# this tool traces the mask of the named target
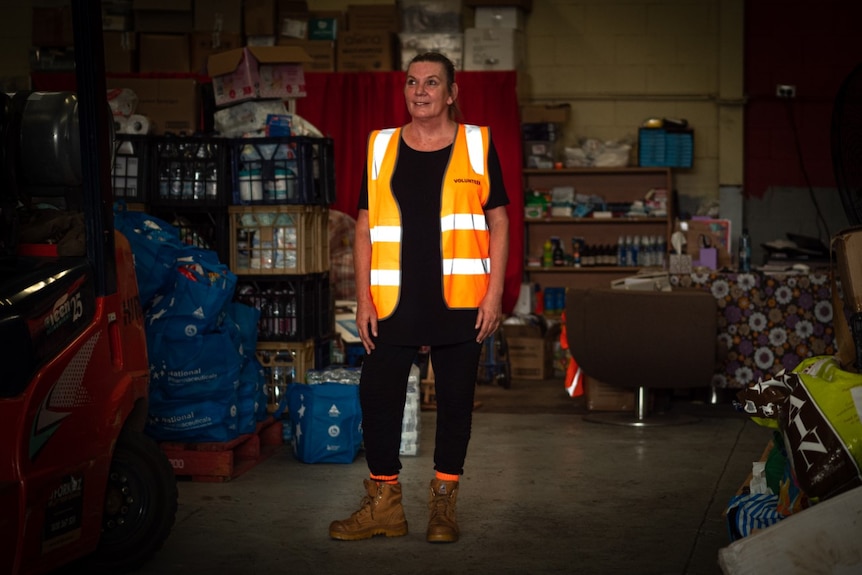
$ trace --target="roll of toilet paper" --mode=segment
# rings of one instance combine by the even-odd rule
[[[125,124],[126,133],[131,134],[142,134],[140,135],[148,134],[150,130],[150,123],[148,118],[140,114],[133,114],[127,118]]]

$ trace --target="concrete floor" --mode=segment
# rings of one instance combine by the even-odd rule
[[[475,413],[474,430],[458,504],[461,541],[447,546],[425,542],[427,486],[432,476],[434,411],[422,412],[419,456],[402,457],[405,508],[411,532],[405,537],[339,543],[327,537],[330,521],[348,516],[358,505],[367,471],[362,452],[353,464],[303,464],[294,458],[288,446],[243,475],[227,483],[179,482],[179,511],[173,532],[162,550],[138,574],[154,575],[212,573],[246,574],[273,573],[377,575],[444,574],[718,574],[717,550],[729,543],[722,512],[765,448],[771,433],[735,412],[730,405],[674,400],[673,410],[700,416],[695,424],[641,429],[584,422],[583,400],[567,398],[560,382],[515,382],[511,390],[479,385],[477,395],[483,405]]]

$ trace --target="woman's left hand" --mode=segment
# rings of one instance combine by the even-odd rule
[[[478,312],[475,328],[479,330],[476,341],[480,343],[497,331],[502,319],[502,310],[501,303],[498,298],[493,298],[486,296],[481,303]]]

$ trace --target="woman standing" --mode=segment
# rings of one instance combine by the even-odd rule
[[[359,389],[363,418],[364,441],[370,476],[365,482],[365,495],[359,509],[348,518],[330,524],[330,537],[342,540],[366,539],[375,535],[400,536],[408,532],[402,504],[399,451],[408,373],[420,347],[428,345],[434,368],[437,411],[434,459],[435,475],[430,484],[428,542],[456,542],[460,534],[455,515],[456,498],[470,437],[476,377],[482,341],[497,330],[502,318],[502,298],[508,248],[507,198],[498,157],[487,128],[459,123],[454,65],[448,58],[435,52],[417,55],[408,66],[404,94],[411,121],[402,127],[371,132],[356,225],[355,264],[357,291],[357,327],[366,352]]]

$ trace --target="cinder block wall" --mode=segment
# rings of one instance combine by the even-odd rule
[[[691,2],[683,0],[607,0],[600,2],[585,0],[537,0],[527,21],[529,98],[536,101],[571,102],[573,112],[565,133],[566,144],[575,145],[583,138],[637,141],[637,129],[647,117],[684,118],[695,131],[695,160],[693,169],[677,171],[676,184],[688,211],[696,211],[700,204],[717,199],[719,185],[739,185],[742,180],[742,147],[731,143],[742,141],[742,1],[710,0]]]

